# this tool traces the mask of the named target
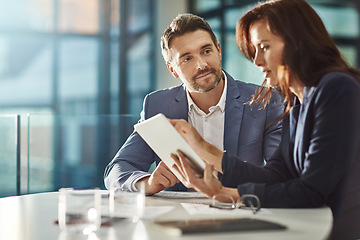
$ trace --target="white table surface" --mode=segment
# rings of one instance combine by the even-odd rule
[[[259,213],[251,217],[277,222],[287,226],[287,230],[273,231],[241,232],[201,234],[185,235],[181,237],[172,236],[153,227],[149,220],[141,220],[137,223],[133,223],[129,221],[119,221],[108,227],[102,227],[96,232],[96,236],[69,235],[65,233],[61,233],[59,227],[55,222],[57,219],[58,192],[51,192],[19,196],[0,198],[0,240],[57,240],[77,239],[98,240],[103,239],[110,240],[125,239],[138,240],[185,239],[189,240],[198,239],[210,240],[229,239],[265,239],[269,240],[274,239],[290,239],[294,240],[299,239],[325,239],[330,231],[332,222],[332,216],[331,211],[328,207],[312,209],[266,209],[271,213],[263,214]],[[182,207],[181,202],[190,202],[195,200],[185,199],[168,199],[152,197],[146,197],[146,205],[153,206],[174,206],[174,210],[155,219],[159,220],[198,219],[220,218],[225,216],[198,215],[198,216],[191,215]]]

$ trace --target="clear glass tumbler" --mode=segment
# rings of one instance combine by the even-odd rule
[[[90,234],[94,232],[100,228],[101,224],[101,190],[96,188],[94,189],[83,189],[65,188],[59,189],[58,216],[59,226],[62,231],[82,233],[86,235]]]

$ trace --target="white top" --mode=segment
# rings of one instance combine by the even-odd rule
[[[188,110],[188,122],[195,127],[195,128],[204,139],[208,142],[214,145],[221,150],[223,150],[224,128],[225,114],[225,110],[227,87],[227,76],[223,73],[225,79],[223,92],[219,101],[216,105],[209,108],[209,113],[207,114],[200,109],[193,101],[188,91],[187,90]]]

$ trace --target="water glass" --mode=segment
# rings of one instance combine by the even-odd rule
[[[111,189],[109,196],[109,208],[110,216],[113,217],[128,219],[134,222],[136,222],[143,217],[145,206],[145,195],[143,191],[135,192],[131,192]]]
[[[83,189],[65,188],[59,189],[58,216],[59,226],[62,231],[82,233],[88,235],[94,232],[100,228],[101,222],[101,191],[98,189]]]

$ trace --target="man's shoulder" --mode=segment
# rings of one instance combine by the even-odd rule
[[[229,86],[230,88],[234,88],[236,86],[241,96],[242,95],[244,94],[249,95],[253,95],[259,87],[259,85],[252,83],[245,82],[240,80],[233,80],[232,83],[233,84],[231,87],[231,81],[228,83],[230,83]]]
[[[184,89],[184,86],[182,85],[178,85],[176,86],[175,86],[167,88],[156,90],[146,95],[148,96],[155,97],[159,97],[174,96],[182,89]]]

